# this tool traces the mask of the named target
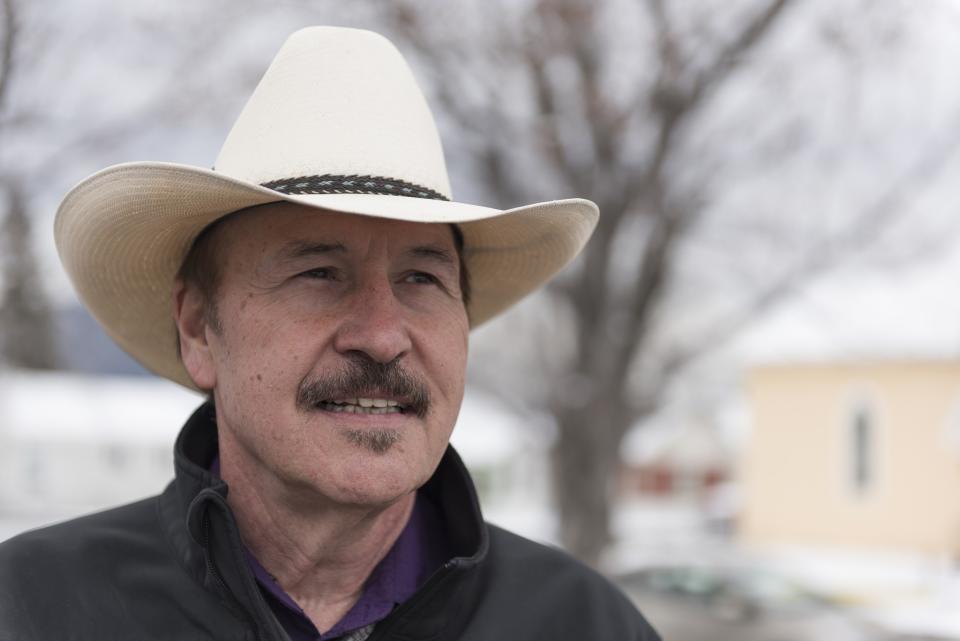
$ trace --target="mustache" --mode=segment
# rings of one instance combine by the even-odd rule
[[[306,410],[314,409],[323,403],[346,398],[392,398],[401,403],[404,412],[422,418],[429,412],[430,399],[426,384],[420,378],[404,369],[397,360],[386,363],[377,362],[365,354],[356,353],[349,356],[347,362],[341,370],[301,381],[298,389],[297,403],[300,408]]]

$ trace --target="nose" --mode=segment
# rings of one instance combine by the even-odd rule
[[[334,337],[334,348],[340,353],[346,355],[359,352],[380,363],[389,363],[402,357],[411,349],[411,342],[404,318],[402,306],[396,298],[389,282],[384,282],[357,287],[351,296],[351,301]]]

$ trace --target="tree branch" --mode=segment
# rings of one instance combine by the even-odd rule
[[[679,76],[684,64],[684,55],[679,43],[676,38],[674,30],[668,14],[664,0],[646,0],[645,4],[656,35],[658,56],[662,70],[666,70],[669,77]]]
[[[676,207],[662,200],[660,206],[661,213],[657,218],[646,246],[637,273],[637,285],[625,312],[626,316],[624,326],[629,333],[625,338],[623,348],[617,351],[613,365],[613,380],[619,382],[620,389],[625,389],[630,368],[646,345],[651,328],[653,314],[669,282],[678,249],[679,241],[700,212],[694,206]]]
[[[773,29],[783,15],[785,10],[793,0],[771,0],[767,7],[754,16],[752,20],[748,21],[735,39],[719,53],[711,65],[700,73],[694,87],[692,102],[696,103],[702,101],[705,95],[725,80],[734,71],[739,67],[742,61]]]
[[[2,10],[2,42],[0,42],[0,76],[0,112],[2,112],[5,99],[9,91],[9,86],[13,68],[13,60],[17,33],[15,5],[13,0],[0,0],[0,10]]]
[[[714,90],[740,66],[745,58],[773,29],[792,0],[774,0],[748,22],[730,44],[721,51],[707,68],[696,76],[689,89],[685,88],[685,70],[679,46],[670,37],[670,26],[662,0],[648,0],[647,4],[656,26],[665,29],[658,36],[658,52],[660,56],[660,76],[649,100],[651,109],[658,116],[660,124],[655,145],[648,161],[643,165],[642,178],[635,182],[626,199],[629,207],[649,189],[659,181],[668,162],[678,130],[686,119],[705,102]]]
[[[563,181],[572,186],[577,192],[587,193],[591,190],[585,169],[572,161],[565,149],[561,135],[561,115],[558,110],[552,86],[546,72],[546,55],[531,44],[523,51],[534,87],[534,96],[538,113],[537,129],[540,134],[537,138],[544,156]]]
[[[618,107],[614,98],[607,93],[601,83],[601,36],[598,32],[596,24],[596,6],[592,3],[585,3],[585,9],[577,14],[577,22],[567,25],[566,34],[568,40],[572,42],[572,57],[579,73],[580,87],[579,97],[583,104],[584,110],[582,125],[590,134],[593,158],[589,167],[581,167],[577,169],[584,176],[585,184],[579,188],[581,192],[590,194],[595,198],[600,194],[610,194],[622,191],[622,186],[616,183],[624,176],[619,166],[619,160],[628,138],[625,133],[632,115],[629,106],[622,105]],[[623,208],[617,207],[606,211],[622,212]]]
[[[735,313],[728,318],[711,324],[710,328],[694,340],[688,341],[684,347],[675,349],[664,358],[658,369],[665,384],[688,364],[713,351],[716,347],[727,343],[764,313],[785,299],[799,287],[825,275],[846,262],[851,250],[863,251],[878,242],[880,237],[898,221],[904,210],[904,194],[917,193],[923,183],[929,183],[944,171],[960,145],[960,135],[955,135],[913,164],[899,179],[894,181],[843,230],[832,238],[829,246],[824,246],[817,252],[808,256],[787,273],[762,287]],[[952,131],[960,131],[959,118]]]
[[[695,199],[691,198],[682,206],[670,203],[664,174],[668,161],[676,146],[676,138],[683,122],[706,98],[710,90],[726,79],[752,49],[768,34],[791,0],[774,0],[743,28],[735,39],[697,79],[691,91],[685,95],[675,90],[682,85],[682,77],[668,77],[672,73],[678,73],[675,47],[660,44],[662,76],[654,93],[663,92],[660,99],[654,101],[655,113],[661,118],[654,150],[642,179],[637,182],[627,198],[629,203],[645,195],[651,211],[656,212],[654,226],[637,273],[637,286],[627,307],[625,326],[633,332],[624,343],[624,349],[617,350],[611,373],[612,380],[625,382],[631,365],[645,346],[650,327],[650,316],[668,282],[677,251],[676,242],[705,209],[694,205]],[[659,0],[647,0],[652,14],[662,25],[667,26],[665,8]]]
[[[405,48],[416,52],[430,63],[422,68],[433,78],[430,87],[433,100],[442,107],[443,113],[453,119],[461,133],[470,136],[468,146],[474,147],[474,157],[478,159],[482,177],[491,195],[496,196],[501,206],[513,206],[526,200],[529,194],[510,167],[509,156],[518,141],[513,131],[512,118],[504,111],[503,102],[497,94],[502,78],[501,74],[489,72],[469,79],[474,88],[481,88],[484,96],[482,107],[474,105],[465,100],[455,81],[463,77],[471,59],[477,55],[467,49],[468,39],[464,33],[453,41],[440,44],[432,39],[416,3],[398,1],[379,6],[396,37],[402,41]],[[505,35],[509,30],[505,26],[497,32]]]

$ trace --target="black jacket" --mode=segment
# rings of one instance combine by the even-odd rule
[[[216,452],[216,429],[209,406],[203,406],[190,418],[177,440],[175,454],[176,478],[160,496],[14,537],[0,546],[0,641],[287,641],[243,558],[240,534],[226,501],[227,485],[204,469]],[[429,578],[414,596],[377,625],[369,641],[401,640],[408,641],[638,640],[656,641],[657,635],[625,597],[605,579],[568,556],[483,522],[470,478],[456,453],[449,448],[435,474],[423,488],[444,512],[455,556]]]

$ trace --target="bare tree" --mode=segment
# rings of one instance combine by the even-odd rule
[[[810,145],[810,124],[770,92],[746,96],[744,108],[724,108],[740,91],[744,75],[768,54],[769,44],[809,4],[783,0],[744,0],[737,2],[670,3],[665,0],[491,0],[451,3],[440,0],[397,0],[368,4],[370,25],[382,21],[428,77],[455,170],[468,173],[484,201],[509,206],[561,196],[586,196],[599,204],[602,213],[598,230],[578,265],[552,286],[547,301],[571,339],[569,350],[551,336],[536,344],[545,358],[536,381],[540,394],[534,401],[553,415],[558,429],[553,476],[566,546],[586,560],[595,561],[608,540],[612,482],[624,433],[661,404],[664,390],[687,363],[737,331],[757,310],[773,304],[802,279],[835,263],[837,246],[859,242],[901,210],[902,183],[894,181],[873,202],[850,207],[857,213],[844,228],[799,243],[790,220],[770,215],[770,202],[752,207],[754,215],[729,226],[738,235],[776,240],[774,268],[730,270],[742,280],[723,290],[720,315],[706,312],[705,287],[689,277],[686,253],[716,215],[719,202],[733,184],[728,167],[739,153],[755,158],[754,166],[784,164]],[[121,114],[108,108],[112,100],[77,100],[84,126],[52,124],[53,116],[8,109],[18,0],[0,0],[4,11],[0,90],[0,154],[7,152],[11,127],[48,144],[31,162],[47,175],[75,172],[77,158],[92,169],[117,159],[116,150],[143,135],[188,126],[194,132],[227,122],[262,71],[266,53],[238,43],[237,33],[263,33],[265,16],[276,22],[281,11],[327,23],[335,9],[332,2],[212,2],[174,11],[158,3],[137,18],[143,37],[151,36],[149,62],[163,61],[163,68],[150,70],[155,82],[136,85],[152,95]],[[5,165],[0,177],[30,184],[30,167],[13,172]],[[845,47],[843,30],[831,21],[828,39]],[[689,333],[672,331],[693,316],[704,320]],[[82,36],[89,42],[103,37],[101,20]],[[910,180],[941,160],[920,160]],[[6,196],[14,204],[32,190],[19,188]],[[714,261],[700,269],[708,275],[723,270]],[[131,30],[111,24],[111,34]],[[103,90],[119,97],[116,84]]]
[[[2,331],[0,350],[6,362],[19,367],[38,369],[53,369],[57,363],[54,333],[49,302],[39,276],[26,200],[22,186],[13,172],[2,172],[0,176],[0,196],[4,201],[0,211],[4,217],[0,237],[4,240],[0,265],[2,287],[0,291],[0,327]],[[0,117],[4,117],[13,75],[19,36],[17,6],[14,0],[1,0],[2,26],[0,38]],[[0,124],[0,142],[4,137],[3,128]]]
[[[11,72],[13,65],[13,54],[16,42],[17,28],[16,6],[13,0],[3,0],[0,5],[2,24],[2,40],[0,40],[0,107],[4,103],[10,83]]]
[[[2,347],[6,362],[17,367],[33,369],[54,369],[57,365],[57,352],[51,310],[40,279],[30,237],[30,219],[25,210],[25,200],[18,183],[9,182],[3,187],[7,197],[4,222],[0,236],[4,239],[3,254],[3,288],[0,297],[0,325],[3,329],[3,340]]]
[[[564,545],[585,560],[595,563],[610,540],[610,507],[621,442],[630,428],[659,407],[666,387],[687,362],[734,334],[752,315],[785,296],[798,281],[832,265],[837,258],[825,245],[729,296],[737,301],[721,317],[676,341],[660,329],[681,320],[670,300],[682,286],[682,253],[697,233],[723,185],[716,180],[740,133],[736,129],[713,137],[720,103],[794,11],[792,0],[761,0],[699,11],[688,7],[681,25],[677,5],[663,1],[534,0],[528,3],[462,3],[455,9],[435,3],[393,1],[383,9],[395,34],[420,55],[419,60],[455,140],[477,159],[472,178],[481,182],[483,195],[506,207],[560,195],[583,195],[598,203],[602,217],[577,269],[552,287],[554,308],[566,312],[572,324],[573,352],[561,368],[542,370],[543,403],[554,418],[559,432],[554,449],[553,480]],[[766,95],[767,103],[748,105],[740,130],[750,132],[772,122],[770,138],[752,149],[766,162],[781,162],[803,144],[789,133],[798,124],[774,115],[789,110]],[[899,183],[872,205],[861,207],[845,232],[835,234],[829,248],[862,242],[865,229],[877,230],[896,208]],[[727,18],[722,29],[716,26],[718,14]]]

